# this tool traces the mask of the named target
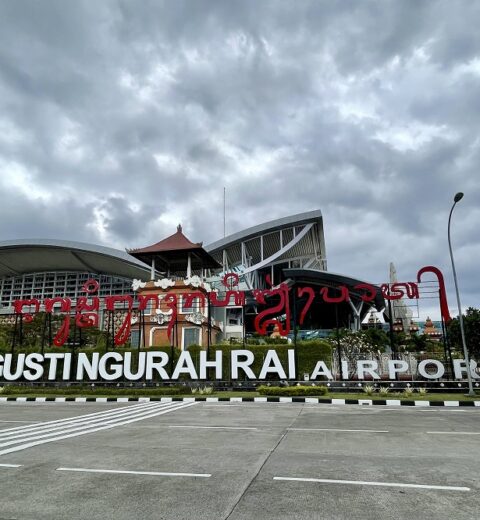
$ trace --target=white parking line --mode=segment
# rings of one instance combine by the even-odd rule
[[[214,409],[221,408],[233,408],[238,407],[243,408],[247,408],[253,403],[247,403],[243,404],[211,404],[203,405],[202,408],[210,408]]]
[[[429,434],[446,435],[480,435],[480,432],[475,432],[455,431],[428,431],[425,433]]]
[[[476,410],[472,408],[468,410],[451,409],[447,407],[429,407],[428,409],[424,409],[427,407],[418,406],[414,407],[405,406],[399,407],[401,406],[393,408],[380,408],[382,407],[375,408],[376,411],[381,412],[389,412],[387,411],[397,412],[401,410],[402,413],[407,412],[417,412],[422,414],[425,413],[439,413],[444,412],[449,413],[463,413],[476,412]]]
[[[140,475],[158,476],[175,477],[194,477],[207,478],[211,477],[211,474],[181,473],[162,472],[142,471],[116,470],[102,469],[73,468],[72,468],[61,467],[56,469],[56,471],[96,473],[109,474],[117,474]]]
[[[312,482],[317,483],[352,485],[374,486],[389,487],[411,488],[456,491],[470,491],[471,489],[467,487],[445,486],[434,485],[412,484],[402,483],[380,482],[358,481],[341,480],[331,479],[305,478],[293,477],[274,477],[273,480],[286,481]]]
[[[351,432],[372,433],[389,433],[389,431],[381,430],[377,430],[355,429],[343,429],[323,428],[287,428],[288,431],[309,431],[316,432],[314,431],[327,432]]]
[[[189,425],[170,425],[167,427],[172,428],[179,428],[200,429],[216,429],[237,430],[256,430],[259,428],[253,427],[241,427],[219,426],[211,426]]]
[[[35,423],[39,423],[42,421],[33,421],[15,420],[0,420],[0,423],[29,423],[31,424]]]
[[[16,464],[0,464],[0,467],[9,468],[16,468],[21,467],[24,465]]]

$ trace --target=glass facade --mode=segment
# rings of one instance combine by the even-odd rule
[[[14,300],[35,298],[40,300],[55,297],[67,297],[73,300],[86,295],[82,287],[87,280],[92,279],[98,281],[100,286],[98,296],[102,297],[110,295],[133,294],[130,279],[86,272],[65,272],[59,271],[27,274],[21,276],[0,278],[0,310],[4,312],[11,311]]]

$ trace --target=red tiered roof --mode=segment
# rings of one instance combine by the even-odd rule
[[[192,243],[183,233],[181,223],[177,227],[177,232],[170,236],[150,246],[143,248],[128,250],[128,253],[134,256],[146,253],[146,254],[168,252],[182,250],[189,250],[202,249],[202,243]]]
[[[189,253],[191,257],[191,266],[193,270],[200,269],[215,269],[221,267],[219,263],[206,251],[202,248],[202,243],[193,243],[183,234],[181,225],[179,223],[176,233],[148,247],[128,250],[127,253],[147,264],[152,265],[152,261],[155,260],[156,269],[166,269],[172,274],[185,272]]]

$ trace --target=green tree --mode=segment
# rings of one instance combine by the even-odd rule
[[[371,344],[378,350],[382,352],[384,351],[386,346],[390,344],[390,341],[387,333],[383,329],[373,328],[368,328],[363,331],[364,336],[368,341]]]
[[[337,338],[337,332],[333,332],[331,336],[328,339],[336,351],[336,355],[338,355],[338,348],[340,348],[341,356],[343,360],[347,360],[349,364],[349,368],[350,376],[353,376],[356,371],[355,364],[357,360],[366,357],[372,356],[376,357],[381,349],[374,344],[366,333],[366,331],[354,331],[347,329],[339,329]]]
[[[439,346],[438,342],[433,341],[425,334],[413,334],[407,338],[405,346],[407,351],[414,352],[429,351]],[[443,344],[441,344],[442,348],[443,350]]]
[[[480,359],[480,309],[469,307],[464,314],[463,318],[467,348],[470,355]],[[456,350],[462,353],[462,343],[459,319],[455,317],[448,325],[448,336],[452,346]]]

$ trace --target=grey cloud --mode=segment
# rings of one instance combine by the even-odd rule
[[[50,0],[0,3],[0,181],[2,188],[0,234],[3,239],[33,236],[83,239],[124,248],[150,244],[173,232],[179,220],[192,240],[210,242],[222,236],[222,187],[227,186],[227,232],[232,232],[268,219],[317,208],[323,210],[330,269],[377,281],[392,259],[406,278],[416,273],[419,263],[437,264],[449,273],[445,226],[454,192],[467,192],[456,213],[455,236],[467,304],[477,305],[480,292],[472,248],[480,242],[478,226],[472,224],[480,203],[479,156],[480,9],[476,2],[434,1],[339,2],[207,1],[144,1],[66,2]]]

